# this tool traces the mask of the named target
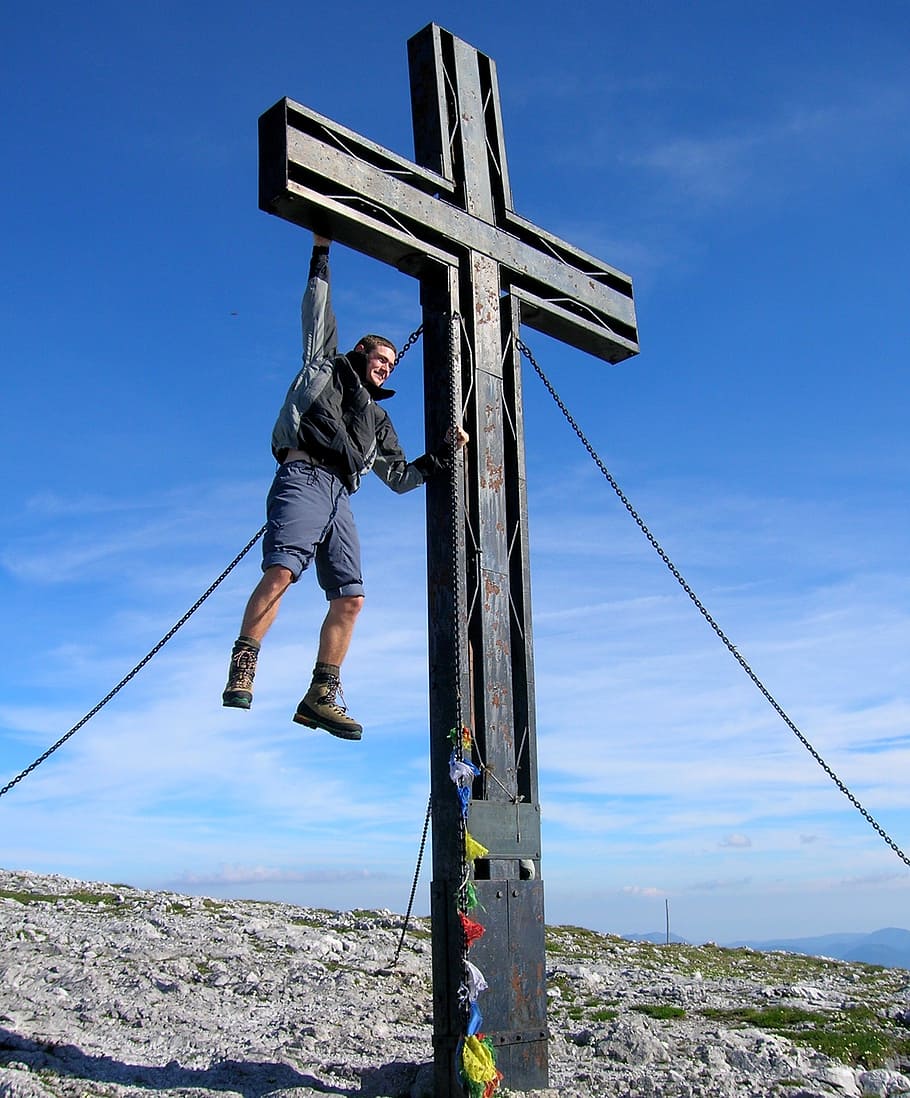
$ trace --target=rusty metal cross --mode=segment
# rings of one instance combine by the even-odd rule
[[[512,208],[495,62],[433,23],[408,42],[416,164],[296,103],[283,99],[260,118],[260,208],[337,240],[419,278],[423,311],[425,416],[428,443],[436,445],[451,422],[450,390],[473,440],[465,459],[465,478],[452,491],[435,479],[427,487],[431,771],[433,878],[431,897],[433,944],[435,1092],[440,1097],[461,1092],[452,1067],[464,1020],[457,994],[463,979],[463,934],[457,910],[462,868],[461,809],[449,778],[450,731],[459,712],[472,729],[482,768],[470,807],[469,830],[490,852],[474,866],[485,934],[470,952],[491,985],[482,1000],[484,1031],[497,1048],[498,1062],[510,1090],[538,1089],[548,1086],[543,891],[540,869],[540,833],[519,329],[522,322],[613,364],[638,352],[631,279],[516,215]],[[451,347],[453,317],[458,317],[458,345]],[[460,637],[467,651],[452,651]]]

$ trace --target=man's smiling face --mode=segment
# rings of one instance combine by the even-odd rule
[[[366,353],[366,366],[365,370],[367,379],[375,385],[380,388],[391,374],[395,365],[395,353],[390,347],[379,345]]]

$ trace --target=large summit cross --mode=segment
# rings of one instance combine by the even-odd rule
[[[472,440],[465,454],[465,477],[454,486],[432,479],[427,489],[431,774],[433,875],[431,895],[434,1000],[435,1094],[441,1098],[461,1092],[452,1065],[463,1032],[463,930],[457,914],[463,862],[462,809],[449,776],[450,733],[459,713],[472,731],[483,772],[474,787],[467,828],[490,852],[475,864],[478,920],[487,931],[469,953],[490,984],[478,1001],[507,1088],[521,1090],[548,1086],[543,891],[540,875],[540,836],[519,329],[522,322],[613,364],[639,351],[630,278],[529,223],[512,210],[495,63],[433,23],[408,42],[416,164],[300,105],[283,99],[260,118],[260,207],[418,277],[423,313],[426,438],[434,447],[452,421],[452,405],[462,411]],[[537,160],[546,169],[545,149]]]

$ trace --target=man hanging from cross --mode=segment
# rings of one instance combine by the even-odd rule
[[[315,558],[317,579],[330,605],[321,628],[313,679],[292,720],[347,740],[360,740],[363,727],[346,713],[339,675],[364,599],[359,540],[348,497],[358,489],[362,475],[371,469],[396,493],[411,491],[450,463],[454,435],[451,427],[440,449],[408,463],[389,416],[379,404],[395,394],[384,386],[396,365],[396,348],[385,336],[365,335],[348,354],[337,355],[337,324],[332,306],[328,260],[330,240],[315,235],[308,282],[302,303],[303,365],[291,384],[273,430],[271,447],[279,466],[267,498],[267,527],[263,542],[263,576],[250,596],[232,653],[223,706],[249,710],[260,644],[276,617],[283,595]],[[459,425],[454,444],[463,448],[469,437]]]

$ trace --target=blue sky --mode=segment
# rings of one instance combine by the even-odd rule
[[[272,4],[20,5],[4,20],[5,171],[1,180],[5,502],[0,543],[0,757],[6,782],[76,722],[153,646],[259,527],[272,467],[267,440],[298,353],[297,309],[309,250],[308,234],[257,210],[256,117],[287,95],[404,155],[412,154],[405,40],[432,19],[496,59],[516,211],[634,277],[643,353],[613,368],[528,331],[524,336],[614,475],[712,614],[822,756],[906,851],[910,846],[906,785],[910,741],[907,304],[910,12],[903,3],[554,5],[532,2],[510,21],[486,4],[294,6]],[[834,787],[713,636],[597,472],[532,374],[525,379],[545,882],[548,918],[617,932],[661,928],[667,899],[675,933],[719,941],[907,925],[908,870]],[[220,708],[227,654],[258,567],[255,551],[139,677],[59,751],[0,801],[4,866],[221,895],[285,898],[320,906],[405,908],[428,793],[423,494],[398,497],[369,482],[356,499],[369,597],[345,672],[347,701],[368,732],[360,746],[302,732],[288,720],[306,682],[324,604],[311,578],[292,592],[267,643],[250,714]],[[420,321],[415,282],[339,247],[332,259],[343,343],[376,328],[402,340]],[[424,449],[418,353],[396,377],[395,423],[410,453]],[[425,867],[416,909],[428,910],[429,866]]]

